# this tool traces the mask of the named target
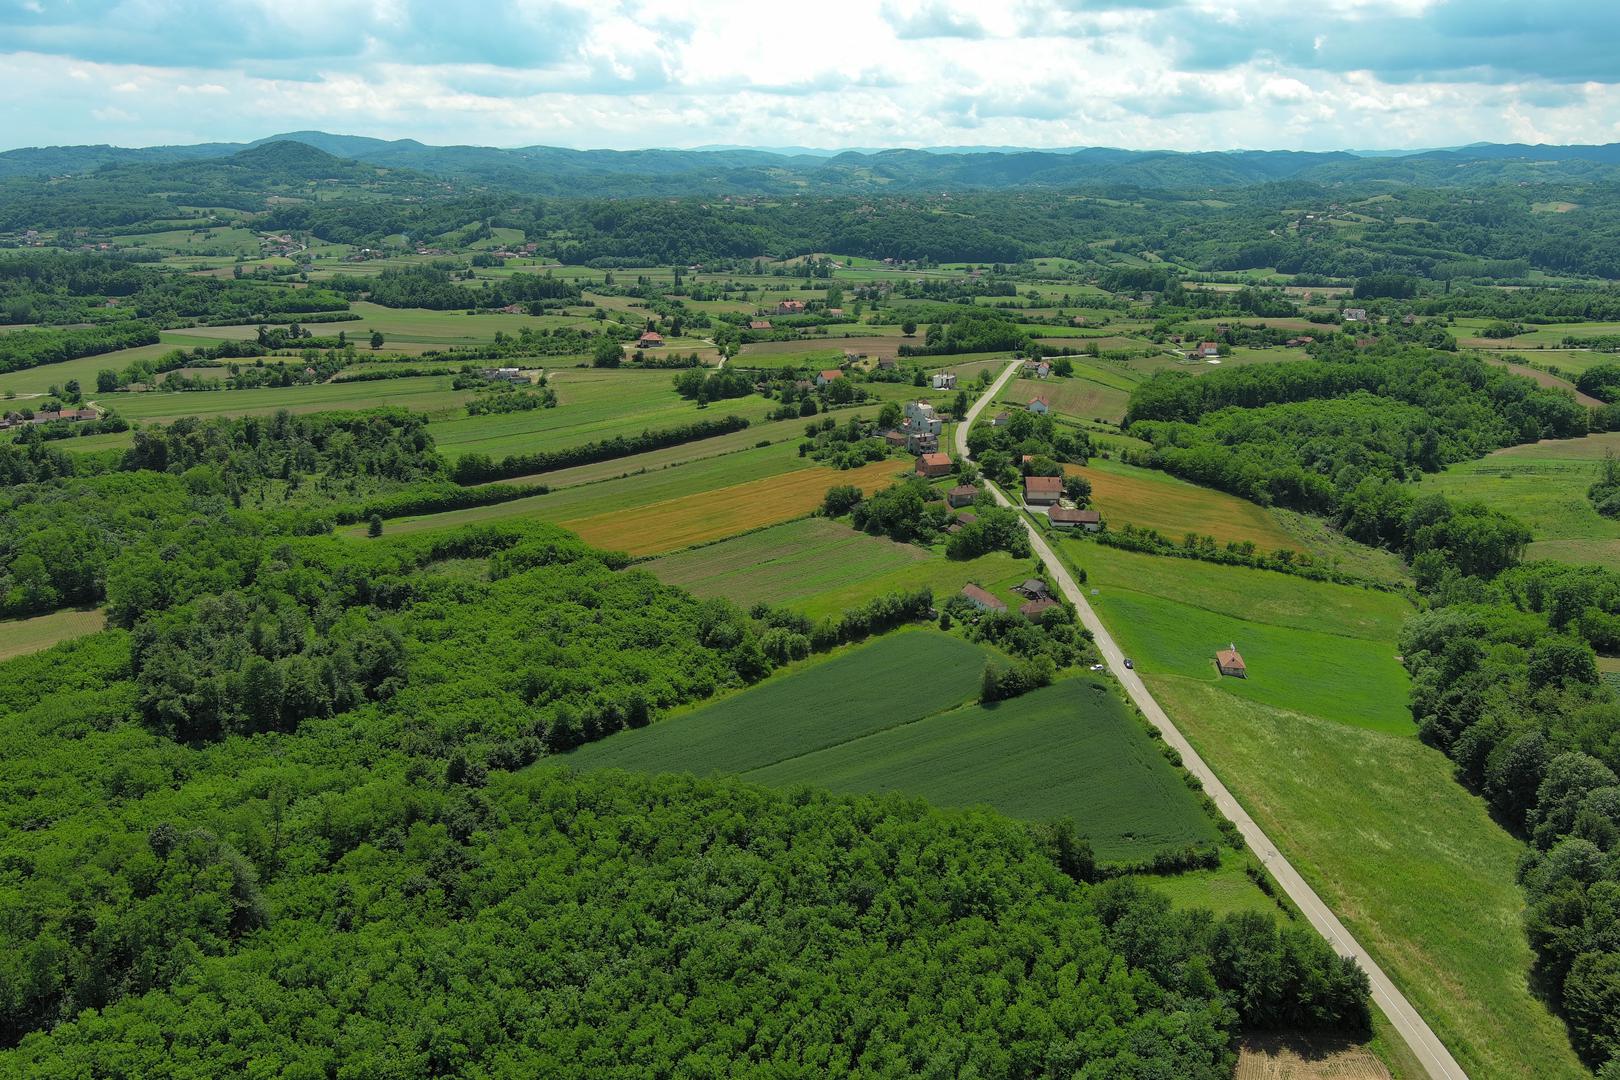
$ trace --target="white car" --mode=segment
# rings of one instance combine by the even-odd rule
[[[1100,663],[1096,663],[1091,666],[1090,670],[1094,672],[1101,672],[1106,670],[1106,665]]]

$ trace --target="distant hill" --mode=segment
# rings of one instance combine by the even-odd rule
[[[352,175],[353,164],[414,172],[473,185],[539,195],[823,194],[957,190],[1046,189],[1105,186],[1192,190],[1295,180],[1319,183],[1377,180],[1442,186],[1523,180],[1620,179],[1620,146],[1542,146],[1491,144],[1414,152],[1231,151],[1191,153],[1094,147],[1047,150],[989,147],[833,151],[731,147],[690,150],[578,150],[541,146],[508,149],[474,146],[433,146],[414,140],[388,140],[301,130],[243,144],[222,143],[130,149],[105,146],[29,148],[0,153],[0,178],[76,174],[133,166],[232,161],[248,169],[266,168],[286,180]],[[294,145],[312,152],[299,157]]]

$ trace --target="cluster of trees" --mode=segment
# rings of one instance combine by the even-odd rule
[[[510,383],[493,387],[469,400],[466,406],[467,415],[472,416],[513,413],[555,407],[558,403],[555,391],[547,385],[536,389],[521,389]]]
[[[1620,364],[1610,362],[1595,365],[1580,374],[1575,382],[1578,390],[1602,401],[1613,404],[1620,403]]]
[[[579,287],[548,275],[517,273],[495,281],[484,281],[479,289],[456,284],[447,270],[429,266],[417,266],[395,270],[386,270],[375,276],[338,277],[331,283],[332,287],[351,294],[364,295],[372,302],[389,307],[409,307],[442,310],[493,308],[510,305],[579,300]]]
[[[1366,479],[1405,478],[1515,443],[1586,434],[1591,416],[1571,397],[1465,356],[1380,342],[1370,350],[1358,350],[1338,338],[1309,361],[1223,370],[1195,378],[1177,372],[1162,373],[1134,390],[1126,418],[1130,431],[1153,445],[1132,459],[1259,501],[1323,514],[1337,510],[1346,494]]]
[[[721,418],[699,420],[684,426],[644,432],[636,436],[618,436],[559,450],[509,455],[497,461],[485,454],[463,454],[456,462],[451,475],[459,483],[470,485],[603,461],[708,438],[747,428],[749,421],[736,415]]]
[[[1620,1058],[1620,779],[1620,702],[1598,673],[1592,648],[1620,649],[1620,575],[1609,569],[1535,562],[1514,568],[1491,580],[1454,581],[1437,595],[1437,608],[1412,619],[1402,633],[1401,650],[1413,677],[1412,710],[1423,738],[1453,758],[1460,780],[1486,797],[1500,820],[1532,845],[1520,872],[1530,906],[1525,924],[1538,957],[1538,974],[1565,1016],[1577,1047],[1594,1066]]]
[[[1005,486],[1016,484],[1022,475],[1058,476],[1063,474],[1062,463],[1084,464],[1092,454],[1092,445],[1086,431],[1057,424],[1049,414],[1035,414],[1021,408],[1008,412],[1004,423],[975,425],[968,435],[969,449],[985,476]]]
[[[76,329],[54,330],[16,330],[0,335],[0,372],[11,372],[72,359],[157,343],[160,339],[157,327],[145,321],[124,321]]]
[[[1600,464],[1597,478],[1587,492],[1597,512],[1607,517],[1620,517],[1620,459],[1610,450]]]
[[[715,401],[746,397],[754,392],[755,379],[751,373],[733,368],[714,371],[697,367],[689,367],[674,376],[674,386],[677,393],[682,397],[702,405]]]
[[[854,417],[841,424],[830,415],[805,427],[805,439],[799,445],[799,454],[841,470],[853,468],[889,457],[891,450],[887,442],[878,435],[879,428],[890,425],[877,424]],[[893,403],[888,403],[883,409],[886,413]]]
[[[981,309],[956,306],[943,311],[948,317],[929,325],[922,345],[905,344],[899,345],[899,356],[920,356],[968,353],[1021,351],[1031,346],[1031,337],[1027,330],[1002,313]],[[928,309],[938,319],[941,313],[939,309]]]

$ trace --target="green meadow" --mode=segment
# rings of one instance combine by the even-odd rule
[[[1530,524],[1535,538],[1525,557],[1583,563],[1620,561],[1620,521],[1599,516],[1587,495],[1605,451],[1620,454],[1620,433],[1613,432],[1569,440],[1552,440],[1504,449],[1480,459],[1455,464],[1438,475],[1424,478],[1422,490],[1436,490],[1453,498],[1476,499],[1500,506]]]
[[[1524,901],[1514,875],[1523,846],[1493,822],[1484,804],[1456,783],[1449,759],[1415,739],[1267,706],[1220,690],[1195,678],[1144,672],[1145,682],[1178,726],[1258,823],[1400,987],[1471,1076],[1531,1080],[1590,1078],[1571,1052],[1563,1025],[1531,991],[1528,978],[1532,958],[1521,923]]]
[[[787,604],[835,588],[880,578],[888,573],[938,557],[923,548],[868,535],[826,518],[812,518],[787,524],[654,560],[644,566],[667,584],[681,586],[701,597],[722,596],[746,607],[758,602]]]
[[[1397,594],[1349,586],[1320,583],[1281,573],[1128,552],[1077,539],[1066,539],[1060,547],[1065,558],[1086,571],[1088,598],[1143,674],[1172,674],[1198,680],[1236,697],[1386,733],[1410,734],[1413,728],[1405,706],[1408,678],[1396,657],[1396,637],[1411,606]],[[1248,678],[1221,677],[1214,668],[1214,652],[1234,643],[1247,662]]]

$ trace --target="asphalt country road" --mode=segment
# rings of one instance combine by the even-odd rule
[[[1033,549],[1091,634],[1109,669],[1131,699],[1181,757],[1183,765],[1196,777],[1222,814],[1236,824],[1244,840],[1298,908],[1340,955],[1354,957],[1369,977],[1373,999],[1434,1080],[1467,1080],[1467,1075],[1422,1017],[1247,813],[1179,731],[1142,682],[1136,671],[1125,666],[1123,653],[1087,601],[1071,573],[1026,516],[1025,523]],[[977,400],[953,434],[958,459],[969,460],[967,435],[976,419],[1023,364],[1015,359]],[[1018,508],[994,483],[986,485],[1000,505]]]

